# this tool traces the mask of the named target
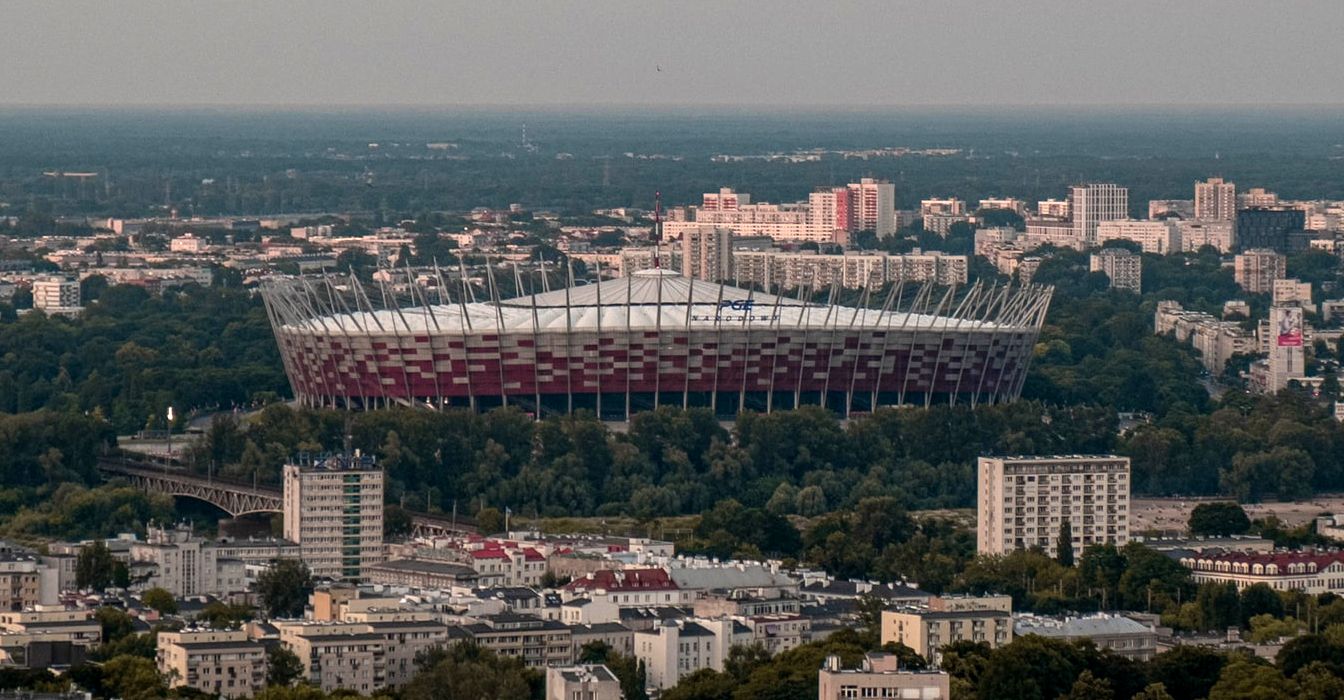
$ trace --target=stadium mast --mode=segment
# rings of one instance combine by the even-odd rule
[[[653,266],[655,270],[661,269],[660,256],[662,227],[661,216],[661,192],[656,190],[655,195],[654,227],[652,236],[654,244],[653,259]]]

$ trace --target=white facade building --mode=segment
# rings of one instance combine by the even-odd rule
[[[1179,229],[1176,222],[1159,220],[1144,220],[1122,219],[1097,223],[1095,244],[1104,247],[1106,243],[1117,240],[1122,240],[1138,243],[1143,252],[1164,255],[1180,252],[1182,248]]]
[[[32,282],[33,307],[45,311],[59,311],[79,308],[81,304],[81,294],[79,282],[61,277],[50,277]]]
[[[1128,188],[1113,184],[1090,183],[1071,186],[1069,196],[1071,217],[1075,236],[1086,245],[1094,245],[1097,241],[1097,230],[1100,222],[1128,219]]]

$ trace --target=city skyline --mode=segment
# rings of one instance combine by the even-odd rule
[[[880,106],[1067,105],[1292,105],[1344,103],[1333,68],[1344,63],[1344,51],[1330,33],[1344,18],[1344,5],[1313,0],[1231,8],[1210,2],[1102,4],[1036,0],[1001,8],[962,2],[934,8],[912,4],[858,3],[829,8],[825,17],[810,16],[803,5],[746,3],[688,15],[683,7],[636,4],[477,5],[400,3],[337,8],[315,3],[249,3],[187,7],[154,1],[99,5],[18,4],[0,11],[8,26],[28,28],[8,38],[8,59],[15,68],[0,78],[0,105],[562,106],[566,105],[875,107]]]

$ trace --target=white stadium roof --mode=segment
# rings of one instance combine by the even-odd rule
[[[811,303],[736,287],[689,279],[667,270],[645,270],[630,276],[569,288],[567,304],[565,289],[502,300],[498,305],[488,302],[425,305],[309,316],[286,326],[346,334],[362,334],[486,331],[501,329],[506,333],[640,329],[712,328],[726,330],[887,328],[891,329],[958,330],[1004,328],[1003,324],[966,318]]]

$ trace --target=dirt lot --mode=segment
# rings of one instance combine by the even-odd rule
[[[1212,499],[1147,498],[1137,498],[1131,502],[1131,532],[1154,530],[1168,532],[1183,531],[1193,508],[1201,502]],[[1296,526],[1308,522],[1321,513],[1344,513],[1344,494],[1323,494],[1306,501],[1281,503],[1267,503],[1244,505],[1245,510],[1252,519],[1273,515],[1288,524]]]

